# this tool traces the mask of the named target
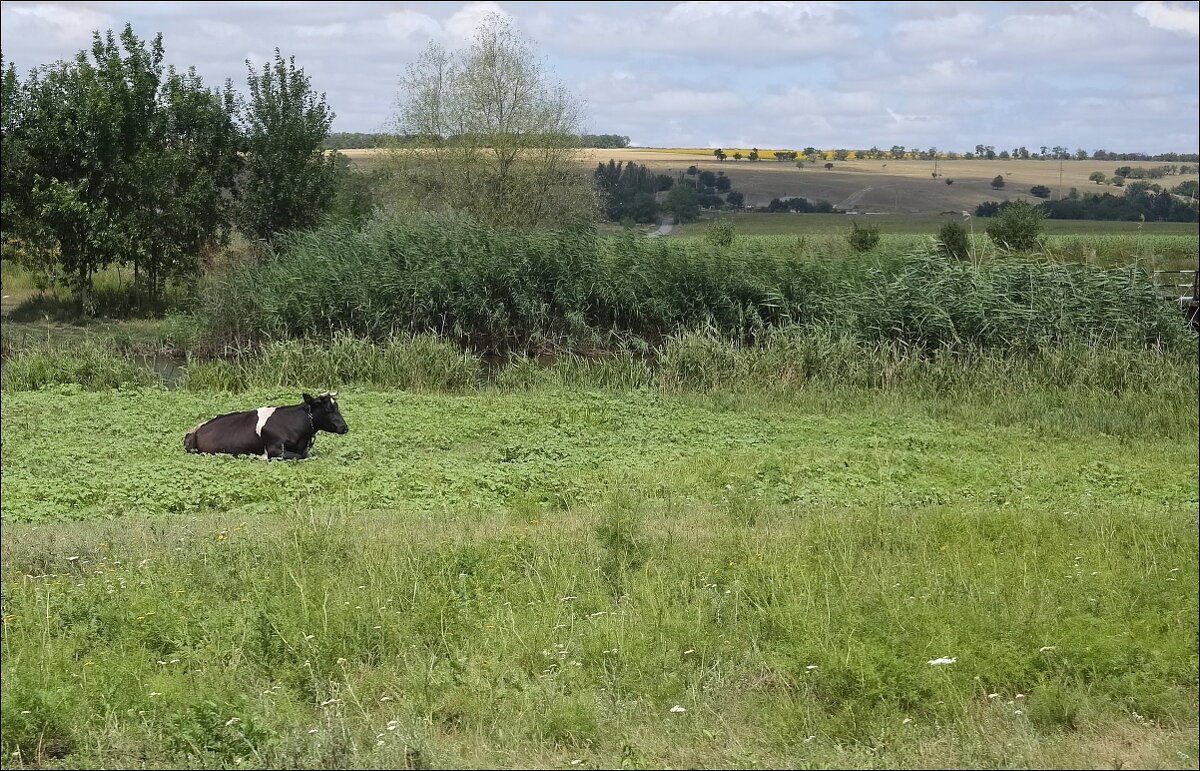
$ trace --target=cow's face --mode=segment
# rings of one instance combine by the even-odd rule
[[[336,392],[326,392],[315,398],[307,394],[303,395],[305,401],[310,407],[313,425],[316,429],[338,434],[345,434],[349,429],[341,414],[335,399]]]

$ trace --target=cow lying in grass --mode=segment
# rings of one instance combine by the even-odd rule
[[[187,433],[183,441],[184,449],[189,452],[212,453],[225,453],[233,455],[256,455],[264,458],[302,459],[309,457],[316,433],[321,430],[344,435],[348,429],[335,400],[336,392],[326,392],[315,398],[303,393],[304,404],[279,407],[261,407],[255,410],[222,414],[202,423]]]

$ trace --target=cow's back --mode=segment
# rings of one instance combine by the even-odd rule
[[[185,437],[184,446],[188,451],[207,453],[226,453],[235,455],[250,454],[259,455],[263,453],[263,440],[255,429],[259,418],[258,411],[246,411],[219,415],[199,425]]]

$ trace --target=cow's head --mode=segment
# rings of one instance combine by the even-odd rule
[[[340,434],[344,434],[348,431],[348,427],[340,413],[338,406],[335,400],[336,392],[325,392],[314,398],[307,393],[303,394],[304,401],[309,406],[313,425],[315,429]]]

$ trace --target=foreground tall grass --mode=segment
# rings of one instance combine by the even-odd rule
[[[794,401],[723,395],[609,394],[534,388],[463,396],[352,389],[340,398],[352,432],[318,441],[314,460],[292,464],[183,454],[178,440],[200,415],[285,396],[283,388],[237,396],[215,391],[5,392],[4,415],[2,739],[5,767],[302,768],[580,767],[773,768],[1195,768],[1197,755],[1197,575],[1195,438],[1053,436],[994,424],[984,413],[930,414],[887,391],[822,407],[820,392]]]
[[[197,315],[210,321],[209,343],[218,349],[272,338],[307,337],[329,338],[340,332],[377,339],[430,332],[482,352],[648,350],[672,335],[705,326],[732,341],[749,342],[778,327],[824,325],[864,342],[895,341],[929,350],[945,347],[1027,351],[1066,341],[1179,345],[1190,342],[1177,312],[1158,298],[1145,270],[1138,267],[1105,268],[1018,257],[961,264],[923,250],[828,259],[768,247],[766,242],[740,241],[727,248],[692,240],[645,239],[635,235],[602,239],[590,231],[518,233],[492,231],[461,220],[381,219],[360,230],[339,225],[291,237],[265,262],[234,269],[206,293]]]

